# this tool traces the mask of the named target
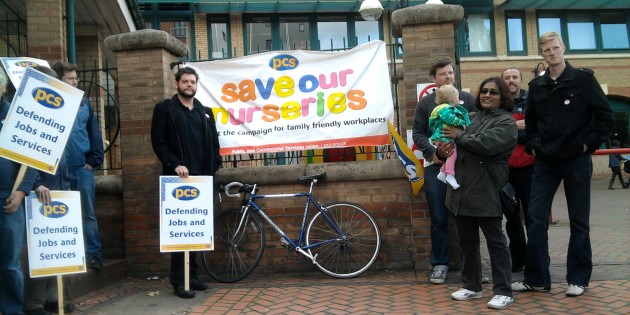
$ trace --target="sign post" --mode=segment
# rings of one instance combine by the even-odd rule
[[[33,192],[25,199],[26,211],[27,245],[29,261],[30,278],[44,277],[57,275],[57,279],[59,314],[63,314],[63,282],[62,275],[86,272],[80,197],[79,191],[51,191],[51,204],[43,204],[38,200],[37,195]]]
[[[185,290],[189,290],[189,251],[205,251],[214,249],[213,228],[213,176],[194,176],[186,178],[181,178],[177,176],[160,176],[160,252],[184,252],[185,274]]]

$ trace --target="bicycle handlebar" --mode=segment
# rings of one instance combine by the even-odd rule
[[[226,185],[222,187],[222,190],[225,194],[226,195],[230,197],[238,198],[241,196],[240,193],[243,190],[239,190],[239,193],[234,194],[230,193],[230,189],[234,187],[242,188],[243,186],[243,184],[239,182],[231,182],[233,183],[226,184]]]

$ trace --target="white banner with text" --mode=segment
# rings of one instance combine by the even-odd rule
[[[360,146],[384,145],[389,143],[388,120],[393,120],[394,113],[385,42],[374,41],[346,51],[330,52],[296,50],[267,52],[233,59],[202,62],[190,62],[185,65],[196,70],[200,76],[196,97],[205,106],[212,108],[218,129],[222,155],[267,152],[275,152]]]

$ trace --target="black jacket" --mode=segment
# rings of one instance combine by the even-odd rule
[[[448,185],[445,205],[457,216],[486,217],[499,217],[503,215],[498,191],[508,182],[508,160],[517,142],[517,128],[514,120],[509,113],[502,109],[497,109],[492,111],[480,111],[471,114],[471,123],[466,130],[454,139],[457,146],[457,158],[455,166],[457,182],[462,186],[456,190]]]
[[[177,106],[183,106],[175,94],[171,99],[166,99],[156,104],[153,114],[151,130],[151,140],[154,151],[162,163],[163,167],[163,175],[176,175],[175,169],[178,165],[189,166],[188,162],[190,159],[189,152],[191,147],[201,145],[205,148],[203,160],[203,170],[201,175],[214,175],[216,171],[220,166],[219,142],[214,117],[211,110],[205,107],[196,99],[194,99],[194,106],[201,109],[200,113],[205,113],[205,118],[206,122],[203,129],[203,143],[193,143],[190,138],[185,137],[182,127],[187,121],[178,114],[178,110]]]
[[[529,91],[527,102],[526,131],[527,138],[526,145],[529,153],[535,150],[537,159],[549,161],[562,161],[571,159],[583,154],[584,143],[588,148],[586,153],[590,154],[599,148],[602,143],[612,134],[614,121],[613,114],[606,97],[592,70],[584,68],[575,69],[566,61],[566,67],[555,83],[549,76],[549,72],[532,80],[529,84]]]

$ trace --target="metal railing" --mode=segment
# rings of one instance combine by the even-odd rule
[[[120,147],[120,106],[116,92],[116,88],[117,68],[112,68],[106,63],[104,68],[100,68],[96,61],[91,65],[83,64],[78,72],[79,78],[79,88],[85,92],[84,96],[88,98],[96,113],[103,137],[105,152],[105,160],[100,169],[107,171],[117,171],[122,169],[122,159]]]
[[[0,56],[5,57],[18,57],[27,55],[27,26],[26,19],[20,16],[19,12],[15,12],[2,1],[0,1]]]

